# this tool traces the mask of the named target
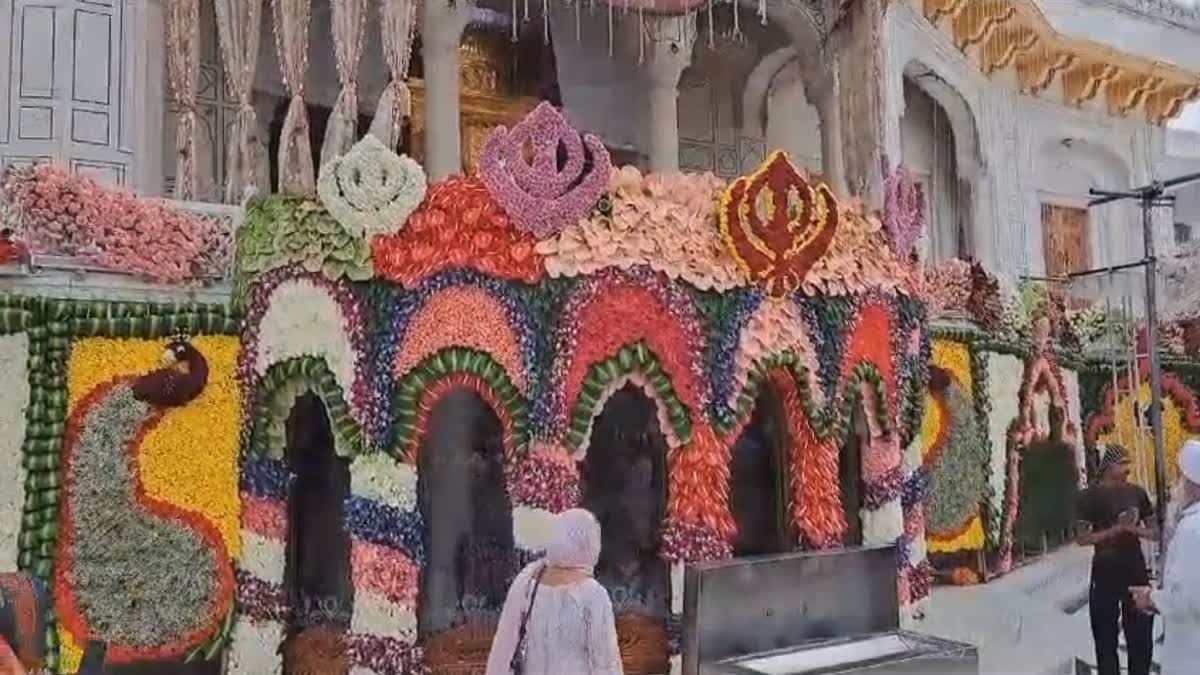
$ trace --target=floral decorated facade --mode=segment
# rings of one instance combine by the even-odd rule
[[[929,484],[924,502],[927,553],[945,582],[972,584],[1006,571],[1070,540],[1074,497],[1093,478],[1097,445],[1119,442],[1133,453],[1133,481],[1155,494],[1153,437],[1147,413],[1150,403],[1149,366],[1139,325],[1095,307],[1070,307],[1046,289],[1028,285],[1010,292],[978,265],[954,260],[937,264],[926,273],[932,340],[929,382],[921,430],[910,454]],[[1199,435],[1197,351],[1186,338],[1186,323],[1161,325],[1159,346],[1164,368],[1164,433],[1167,481],[1175,480],[1177,453],[1185,440]]]
[[[627,670],[665,673],[677,660],[684,563],[731,557],[745,548],[746,531],[769,521],[784,550],[898,543],[901,605],[915,609],[928,593],[922,465],[912,450],[920,436],[929,354],[919,274],[910,261],[915,220],[898,215],[914,196],[894,180],[888,219],[868,214],[774,153],[756,172],[727,184],[709,175],[648,175],[611,165],[602,143],[570,128],[553,108],[543,105],[513,129],[499,128],[485,145],[479,174],[428,184],[421,167],[369,137],[323,169],[314,198],[267,195],[250,200],[236,238],[234,299],[227,305],[63,301],[5,295],[1,366],[12,383],[0,408],[4,429],[0,553],[53,588],[46,660],[55,672],[75,672],[88,640],[107,641],[110,662],[131,672],[273,673],[287,660],[294,672],[357,673],[476,672],[500,601],[493,592],[543,546],[549,515],[578,505],[606,509],[602,524],[633,515],[629,558],[610,563]],[[55,242],[80,237],[79,253],[115,266],[156,233],[123,220],[78,227],[48,191],[86,190],[40,168],[9,181],[26,232],[53,221]],[[778,440],[768,462],[780,487],[777,503],[749,502],[738,493],[740,448],[766,425]],[[164,267],[129,269],[164,282],[198,277],[203,271],[164,260]],[[644,492],[614,494],[609,475],[624,484],[645,476]],[[209,235],[186,261],[220,249]],[[618,462],[625,446],[653,450]],[[21,244],[36,252],[41,240],[21,236]]]

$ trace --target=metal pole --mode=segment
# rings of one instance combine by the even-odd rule
[[[1142,196],[1142,218],[1145,258],[1147,263],[1145,267],[1147,338],[1149,356],[1151,397],[1150,420],[1152,428],[1155,454],[1156,520],[1160,536],[1158,568],[1160,584],[1162,577],[1161,534],[1165,529],[1165,517],[1168,497],[1166,482],[1166,456],[1162,425],[1161,369],[1158,347],[1156,280],[1157,268],[1153,226],[1152,209],[1158,195],[1148,192]]]

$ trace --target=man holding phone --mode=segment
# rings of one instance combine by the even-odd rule
[[[1098,481],[1080,495],[1077,518],[1083,525],[1078,544],[1095,548],[1092,566],[1089,602],[1091,625],[1096,652],[1098,675],[1119,675],[1121,671],[1118,657],[1119,627],[1123,627],[1128,651],[1128,671],[1130,675],[1149,675],[1153,650],[1153,617],[1136,609],[1129,588],[1149,585],[1149,572],[1140,540],[1153,538],[1153,532],[1145,525],[1152,521],[1153,511],[1148,494],[1140,487],[1129,482],[1130,462],[1128,452],[1122,447],[1114,444],[1101,447],[1102,455],[1098,469]]]

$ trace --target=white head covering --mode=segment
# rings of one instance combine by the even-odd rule
[[[1200,440],[1188,440],[1181,448],[1179,456],[1179,465],[1182,475],[1193,483],[1200,485]]]
[[[550,566],[577,569],[591,572],[598,562],[601,546],[601,529],[597,520],[589,511],[582,509],[572,509],[556,515],[554,522],[554,533],[545,550],[545,560]]]

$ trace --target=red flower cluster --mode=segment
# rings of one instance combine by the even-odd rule
[[[543,259],[535,250],[536,241],[532,236],[519,231],[491,195],[482,181],[475,177],[456,177],[432,186],[422,206],[412,215],[400,233],[376,237],[372,243],[372,258],[377,275],[412,287],[436,273],[453,268],[470,268],[497,277],[535,283],[544,275]]]

